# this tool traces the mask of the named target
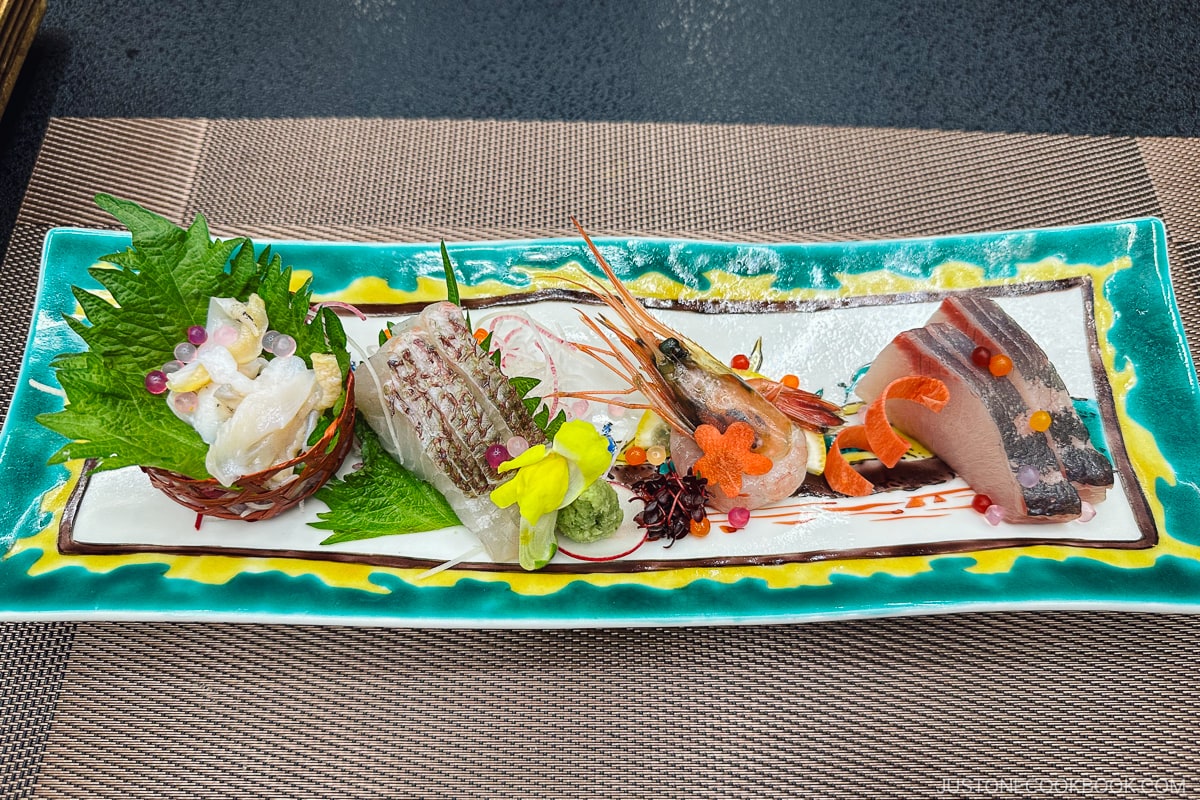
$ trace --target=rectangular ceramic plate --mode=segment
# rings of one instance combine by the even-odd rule
[[[137,469],[88,475],[81,464],[45,466],[61,442],[33,419],[62,405],[60,398],[35,387],[54,384],[52,356],[80,346],[60,316],[78,312],[69,285],[97,288],[86,272],[102,255],[127,247],[127,235],[105,231],[55,229],[46,239],[37,303],[21,376],[0,440],[0,481],[7,499],[0,520],[0,619],[148,618],[454,626],[579,626],[760,622],[1023,607],[1200,609],[1200,533],[1196,531],[1198,386],[1170,285],[1162,224],[1146,219],[1115,224],[886,242],[778,246],[639,239],[598,242],[620,276],[663,319],[725,360],[763,338],[765,374],[794,373],[838,403],[851,399],[854,376],[900,331],[923,324],[943,296],[974,291],[994,297],[1046,350],[1090,424],[1093,438],[1114,463],[1116,484],[1088,524],[992,526],[969,507],[970,489],[953,476],[918,489],[887,491],[867,499],[793,498],[757,515],[746,530],[681,540],[669,549],[654,541],[621,559],[595,564],[560,554],[544,572],[529,573],[476,556],[431,577],[424,572],[471,549],[475,539],[463,528],[322,547],[323,533],[306,525],[322,507],[316,500],[267,523],[208,521],[197,532],[193,515],[155,492]],[[311,276],[318,298],[347,300],[372,314],[366,323],[346,319],[351,337],[368,346],[384,323],[445,295],[439,252],[430,245],[273,243],[302,276]],[[475,243],[450,247],[476,320],[520,306],[570,338],[583,335],[575,298],[564,298],[558,276],[592,263],[578,240]],[[591,408],[600,423],[627,424],[613,409]],[[629,521],[620,535],[636,537]]]

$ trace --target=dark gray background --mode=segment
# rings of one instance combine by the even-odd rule
[[[602,2],[339,0],[165,2],[156,0],[53,0],[0,126],[0,252],[4,248],[49,116],[190,116],[223,117],[359,116],[812,124],[1094,134],[1190,136],[1200,135],[1200,4],[1193,2],[986,2],[922,0],[877,2],[750,0],[661,0]]]

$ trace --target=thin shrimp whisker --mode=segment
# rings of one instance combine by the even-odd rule
[[[605,390],[601,392],[595,392],[595,394],[602,394],[606,396],[626,396],[635,394],[640,390],[635,387],[631,387],[626,389]],[[573,392],[566,390],[559,390],[550,393],[546,396],[570,396]]]
[[[623,373],[612,364],[597,354],[592,354],[595,359],[632,385],[638,385],[640,377],[640,373],[635,363],[626,355],[618,350],[608,336],[593,319],[580,312],[580,317],[586,326],[605,342],[609,349],[606,355],[610,356],[627,371]]]
[[[642,348],[637,347],[635,341],[610,322],[602,318],[600,322],[607,328],[607,333],[598,322],[581,312],[580,317],[584,324],[611,348],[613,358],[628,372],[624,375],[620,369],[603,358],[593,355],[596,361],[605,366],[624,380],[630,385],[657,402],[657,406],[650,402],[647,407],[652,409],[679,431],[690,434],[691,427],[674,409],[673,398],[663,386],[644,377],[637,364],[627,355],[616,348],[608,333],[617,336],[636,357],[640,353],[643,360],[649,361]],[[653,363],[645,363],[645,367],[649,372],[654,373]]]
[[[594,356],[604,356],[616,358],[617,354],[613,349],[606,348],[585,344],[576,344],[577,349]]]
[[[607,404],[633,410],[652,410],[652,406],[646,403],[632,403],[613,399],[605,395],[597,394],[586,392],[556,392],[551,395],[558,398],[582,399],[587,401]]]

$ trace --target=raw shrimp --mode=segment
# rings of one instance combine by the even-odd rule
[[[611,393],[565,392],[561,395],[655,411],[672,427],[672,457],[678,470],[687,471],[702,454],[693,436],[700,425],[711,425],[723,433],[735,422],[747,423],[756,434],[750,451],[771,460],[771,469],[761,476],[744,475],[741,494],[728,498],[720,488],[712,487],[712,506],[722,509],[738,506],[754,509],[792,495],[804,478],[808,456],[807,438],[802,429],[758,391],[696,343],[650,316],[621,282],[578,222],[572,219],[612,288],[589,276],[590,284],[564,279],[600,299],[621,319],[624,329],[600,314],[596,321],[581,312],[582,321],[608,346],[575,344],[628,383],[629,389]],[[645,404],[616,399],[639,391],[647,400]],[[829,414],[828,404],[818,398],[820,410]]]

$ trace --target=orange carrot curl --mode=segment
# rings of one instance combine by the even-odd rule
[[[885,408],[886,401],[896,399],[916,402],[934,412],[940,412],[949,399],[949,391],[943,382],[937,379],[920,376],[907,376],[895,380],[888,384],[883,391],[867,408],[864,420],[871,452],[888,468],[894,467],[909,448],[909,443],[895,432],[887,418]]]
[[[841,451],[842,446],[865,450],[869,448],[865,425],[855,425],[843,429],[835,437],[827,454],[824,474],[831,489],[841,494],[852,496],[865,496],[871,494],[873,485],[854,469],[845,459]]]
[[[870,451],[888,468],[894,467],[909,448],[909,443],[895,432],[886,415],[885,405],[887,401],[896,399],[916,402],[935,413],[939,413],[949,400],[949,392],[943,381],[921,376],[907,376],[892,381],[868,407],[865,414],[865,424],[845,428],[836,436],[827,456],[825,475],[832,490],[851,496],[866,496],[875,488],[847,462],[841,452],[842,446]]]

